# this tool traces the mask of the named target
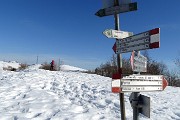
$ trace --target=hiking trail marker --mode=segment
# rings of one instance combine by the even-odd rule
[[[118,79],[117,77],[115,78],[111,78],[113,79],[112,82],[112,92],[117,93],[122,92],[120,93],[129,92],[144,92],[159,91],[163,91],[166,87],[168,85],[167,80],[162,76],[164,75],[140,75],[134,74],[132,75],[123,77],[122,79]]]
[[[107,38],[112,38],[121,39],[132,36],[134,34],[131,32],[122,31],[110,29],[106,29],[103,33]]]
[[[141,56],[139,52],[133,52],[131,56],[131,63],[133,72],[138,74],[129,75],[129,76],[122,77],[122,58],[121,53],[126,53],[134,51],[138,51],[142,50],[158,48],[160,47],[160,28],[156,28],[139,34],[133,35],[132,33],[128,32],[120,31],[119,24],[119,18],[118,14],[137,10],[137,2],[131,3],[131,0],[103,0],[104,8],[101,9],[96,12],[95,15],[101,17],[112,15],[114,16],[115,20],[115,30],[109,29],[104,31],[103,34],[107,36],[106,37],[110,38],[114,38],[117,40],[116,41],[113,47],[114,52],[117,54],[117,69],[118,73],[113,75],[112,78],[112,92],[115,93],[119,93],[121,114],[121,120],[125,120],[125,110],[124,93],[128,92],[132,92],[129,99],[131,105],[133,109],[133,120],[137,120],[140,112],[141,113],[149,118],[150,116],[150,97],[149,97],[139,94],[139,92],[144,92],[161,91],[165,89],[168,84],[166,79],[161,75],[140,75],[140,72],[146,72],[147,70],[147,58],[142,55]]]
[[[159,48],[160,46],[160,28],[154,28],[156,29],[149,30],[149,31],[138,34],[122,39],[117,40],[114,45],[113,48],[114,52],[117,54],[122,53],[126,53],[134,51],[132,50],[137,51],[141,50],[150,49]]]
[[[147,72],[147,58],[142,55],[138,52],[137,51],[133,51],[130,58],[130,61],[133,72]]]

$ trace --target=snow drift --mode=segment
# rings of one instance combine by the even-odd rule
[[[116,120],[121,118],[120,109],[119,98],[118,94],[113,94],[111,91],[111,78],[109,78],[91,74],[76,72],[54,71],[48,71],[40,69],[36,66],[31,66],[26,70],[17,72],[7,71],[2,71],[2,77],[0,80],[0,120],[102,120]],[[172,87],[167,87],[164,91],[160,92],[155,92],[141,93],[150,97],[151,97],[151,120],[176,120],[180,119],[180,88]],[[125,93],[125,100],[126,116],[127,120],[132,120],[132,109],[129,102],[129,97],[130,93]],[[141,115],[140,116],[140,120],[149,120],[149,119]]]
[[[18,69],[20,67],[20,63],[18,63],[14,61],[4,62],[5,61],[0,61],[0,69],[5,68],[11,67],[14,68]]]
[[[86,72],[87,70],[80,68],[68,65],[61,65],[60,68],[60,70],[65,71],[77,71]]]

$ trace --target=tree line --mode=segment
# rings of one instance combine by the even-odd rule
[[[169,86],[175,86],[180,87],[179,70],[180,72],[180,58],[178,58],[175,60],[175,64],[178,68],[178,70],[176,71],[170,71],[165,63],[154,60],[150,57],[148,52],[146,50],[142,52],[143,57],[144,56],[147,57],[147,72],[143,72],[140,74],[149,75],[163,75],[167,80],[169,84]],[[100,66],[95,69],[94,73],[100,75],[107,77],[112,77],[112,74],[117,73],[117,56],[113,54],[111,58],[106,63],[102,63]],[[122,72],[123,76],[129,75],[133,74],[133,72],[131,68],[130,62],[130,58],[123,58],[122,61]]]

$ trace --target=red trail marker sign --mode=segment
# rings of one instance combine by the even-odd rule
[[[134,51],[132,50],[137,51],[141,50],[150,49],[159,48],[160,46],[160,28],[154,28],[156,29],[149,30],[149,31],[138,34],[122,39],[117,40],[114,45],[116,46],[113,46],[113,50],[114,50],[116,54],[122,53],[126,53]]]
[[[168,84],[167,80],[162,76],[164,75],[138,75],[134,74],[134,75],[127,76],[122,78],[123,79],[118,79],[117,77],[115,78],[111,78],[113,79],[112,82],[112,91],[113,93],[117,93],[121,92],[119,93],[130,92],[144,92],[159,91],[163,91],[166,87]]]

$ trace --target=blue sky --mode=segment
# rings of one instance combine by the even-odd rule
[[[102,8],[102,0],[29,0],[0,0],[0,60],[15,60],[29,64],[36,63],[37,56],[39,56],[39,62],[49,62],[53,59],[57,60],[59,59],[63,61],[67,64],[88,69],[92,69],[96,67],[110,59],[113,53],[112,47],[116,39],[108,39],[101,33],[106,29],[114,29],[114,20],[113,16],[109,16],[100,18],[94,15],[98,10]],[[135,34],[139,33],[159,27],[161,30],[161,44],[159,49],[148,50],[151,57],[155,60],[162,61],[172,68],[174,63],[173,62],[180,53],[180,35],[180,6],[179,8],[180,0],[169,1],[171,0],[132,0],[138,3],[138,11],[120,14],[120,30],[132,32]],[[130,53],[125,53],[122,57],[130,57]]]

